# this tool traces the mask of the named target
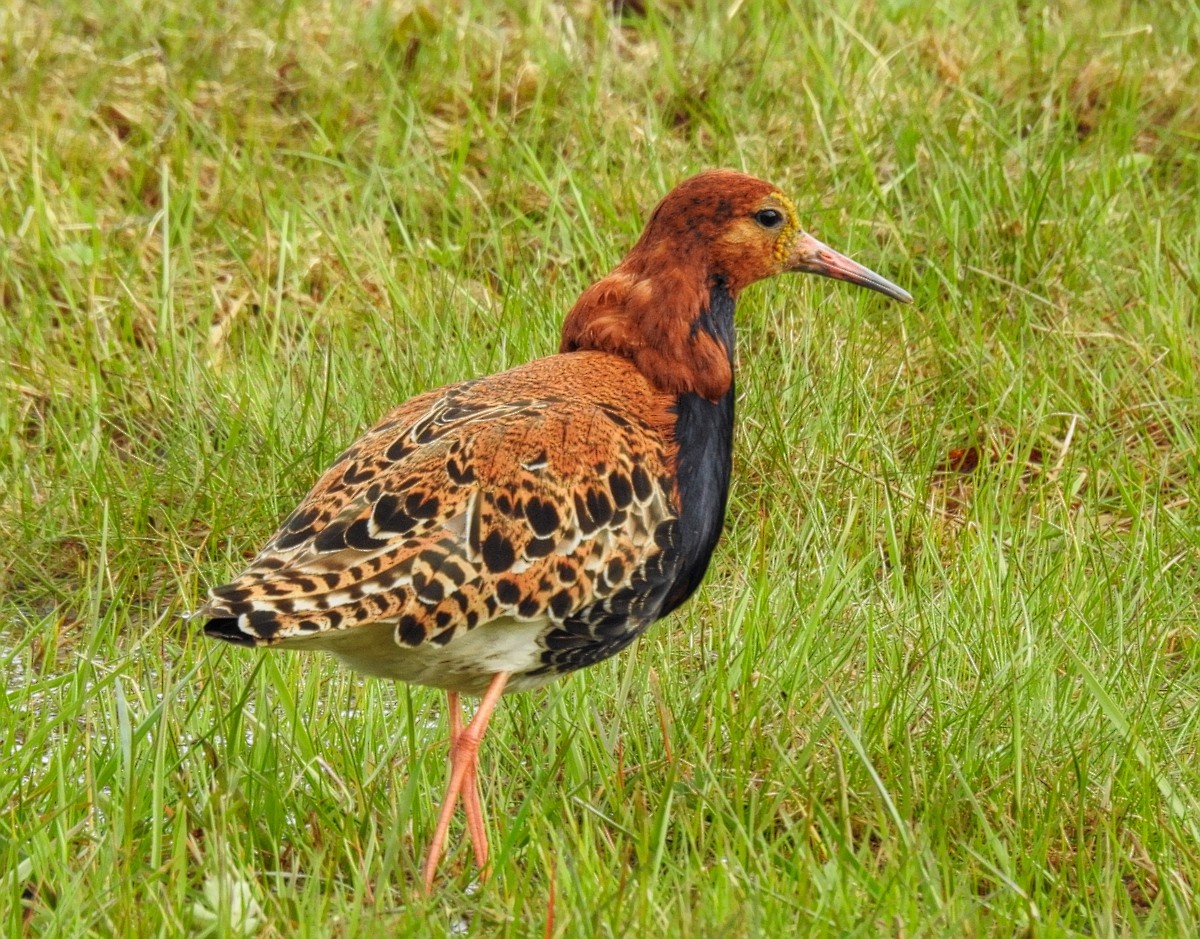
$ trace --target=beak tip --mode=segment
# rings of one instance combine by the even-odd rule
[[[796,246],[791,261],[785,269],[794,272],[815,274],[855,284],[880,293],[899,302],[910,304],[915,300],[907,291],[871,270],[830,248],[807,233],[803,233]]]

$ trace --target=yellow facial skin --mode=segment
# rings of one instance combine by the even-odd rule
[[[790,270],[805,234],[801,226],[794,202],[780,191],[769,191],[754,200],[747,202],[735,218],[726,223],[723,230],[716,234],[711,244],[710,253],[717,262],[724,265],[724,277],[728,288],[735,292],[749,284]],[[768,226],[758,220],[759,214],[765,211],[776,212],[781,220]]]
[[[772,194],[772,201],[778,204],[770,206],[779,209],[785,214],[786,220],[777,238],[773,252],[775,259],[781,266],[785,264],[793,249],[801,232],[798,216],[794,203],[784,193],[776,192]]]

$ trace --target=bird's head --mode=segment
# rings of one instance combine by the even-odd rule
[[[763,180],[731,170],[709,170],[682,182],[658,204],[632,254],[644,252],[668,263],[671,256],[706,269],[709,280],[720,279],[734,296],[750,283],[782,273],[793,272],[813,273],[858,284],[905,302],[912,302],[909,293],[818,241],[802,229],[794,204],[783,192]]]
[[[631,357],[640,370],[664,389],[675,392],[694,391],[713,401],[726,391],[732,382],[731,350],[722,337],[696,327],[719,293],[734,301],[744,286],[786,272],[812,273],[860,285],[907,303],[913,298],[901,288],[815,239],[802,229],[794,204],[781,190],[762,180],[733,170],[710,170],[689,178],[672,190],[656,207],[636,245],[612,273],[583,293],[565,322],[561,350],[596,349]]]

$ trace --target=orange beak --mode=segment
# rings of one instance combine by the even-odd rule
[[[832,249],[806,233],[802,233],[785,266],[785,271],[809,273],[849,282],[874,290],[901,302],[910,303],[913,299],[909,293],[876,273]]]

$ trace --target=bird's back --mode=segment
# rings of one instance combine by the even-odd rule
[[[547,357],[503,373],[422,394],[390,413],[340,456],[237,580],[216,589],[203,609],[209,635],[235,642],[329,650],[362,672],[468,692],[479,691],[496,671],[512,671],[511,691],[537,684],[616,653],[658,616],[675,579],[672,545],[676,515],[672,397],[657,390],[626,360],[602,353],[582,352]]]

